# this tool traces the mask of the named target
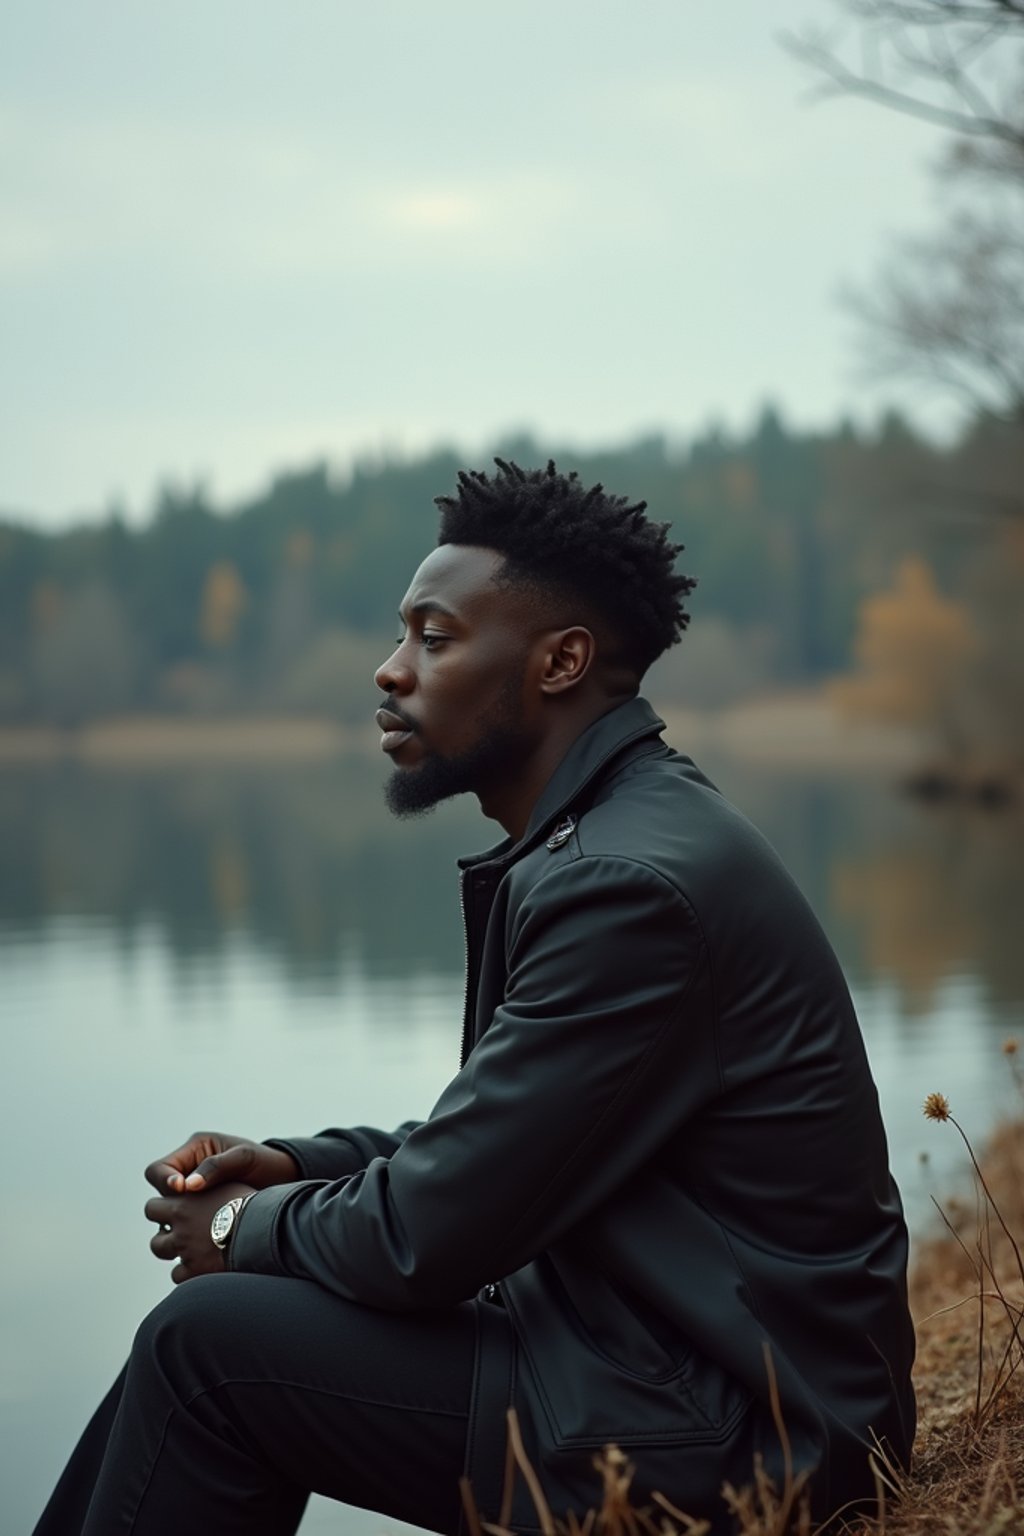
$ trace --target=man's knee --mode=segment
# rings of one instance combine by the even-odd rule
[[[131,1361],[133,1370],[157,1371],[178,1394],[212,1385],[231,1369],[232,1357],[253,1338],[252,1276],[227,1274],[200,1276],[180,1284],[143,1319],[134,1338]]]

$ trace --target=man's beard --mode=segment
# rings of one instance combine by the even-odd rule
[[[490,714],[481,721],[481,736],[473,746],[457,756],[445,757],[433,752],[413,769],[396,768],[384,787],[386,803],[393,814],[404,818],[427,812],[443,801],[465,792],[481,793],[510,774],[526,752],[527,739],[517,715],[517,707],[521,678],[515,677],[509,679]]]

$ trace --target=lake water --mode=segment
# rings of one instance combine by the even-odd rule
[[[462,998],[462,942],[453,857],[497,840],[473,802],[456,803],[417,823],[395,824],[382,805],[378,764],[358,759],[303,767],[225,766],[136,771],[60,766],[0,770],[0,1134],[3,1138],[3,1262],[0,1268],[0,1533],[27,1533],[80,1426],[124,1357],[138,1319],[166,1292],[168,1270],[149,1256],[141,1168],[201,1126],[260,1137],[352,1122],[391,1124],[426,1112],[457,1064]],[[910,805],[876,782],[770,773],[727,761],[703,764],[778,846],[833,939],[857,1001],[889,1128],[892,1157],[914,1228],[928,1223],[931,1193],[946,1195],[964,1180],[964,1154],[953,1129],[924,1122],[919,1107],[927,1091],[944,1090],[967,1131],[980,1138],[998,1116],[1021,1106],[1000,1046],[1024,1018],[1022,815]],[[302,1531],[366,1536],[396,1524],[313,1500]]]

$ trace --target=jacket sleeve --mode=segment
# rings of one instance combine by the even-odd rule
[[[343,1129],[328,1128],[311,1137],[283,1138],[268,1138],[265,1144],[288,1152],[296,1161],[303,1179],[331,1180],[351,1175],[365,1168],[375,1158],[392,1156],[419,1122],[409,1120],[392,1132],[362,1126]]]
[[[247,1204],[231,1244],[232,1268],[308,1278],[351,1300],[397,1310],[454,1304],[524,1265],[611,1195],[717,1090],[718,1079],[707,956],[699,923],[678,890],[650,867],[624,857],[590,856],[554,870],[537,883],[518,908],[508,937],[509,977],[503,1002],[460,1073],[444,1092],[428,1120],[411,1131],[397,1150],[344,1181],[283,1185],[257,1193]]]

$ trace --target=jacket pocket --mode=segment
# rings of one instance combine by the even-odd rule
[[[670,1349],[655,1339],[623,1301],[595,1309],[593,1276],[588,1282],[582,1308],[571,1296],[551,1262],[541,1259],[508,1279],[503,1288],[526,1369],[519,1387],[546,1421],[554,1448],[600,1447],[612,1441],[624,1448],[646,1444],[717,1443],[729,1437],[751,1401],[747,1389],[686,1339],[675,1341]]]

